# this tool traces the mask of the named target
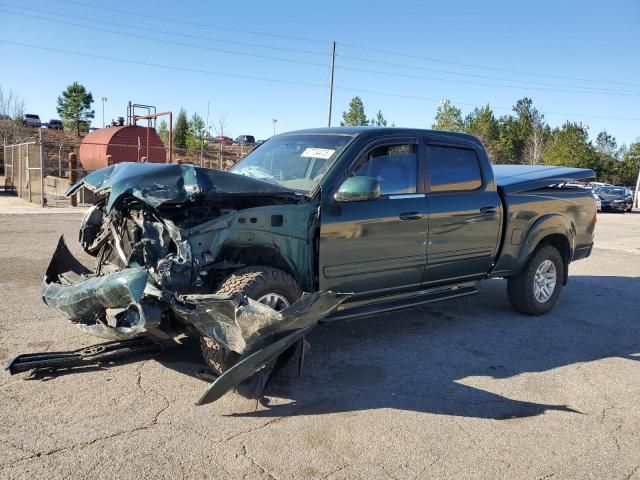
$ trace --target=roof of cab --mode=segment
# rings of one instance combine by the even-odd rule
[[[346,127],[330,127],[306,129],[287,132],[277,135],[279,136],[309,134],[328,134],[358,136],[401,135],[416,135],[437,137],[456,138],[469,141],[481,145],[481,142],[475,137],[465,133],[435,130],[398,127],[351,126]]]

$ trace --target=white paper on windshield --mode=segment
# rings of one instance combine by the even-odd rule
[[[316,148],[311,147],[306,149],[301,155],[301,157],[314,158],[329,159],[332,155],[336,151],[332,149]]]

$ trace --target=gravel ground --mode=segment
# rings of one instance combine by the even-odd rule
[[[640,214],[600,214],[593,257],[572,264],[569,285],[564,288],[554,312],[540,319],[515,314],[508,305],[504,280],[484,281],[479,295],[357,321],[319,326],[308,339],[312,345],[301,380],[289,368],[279,373],[267,387],[264,405],[230,393],[215,404],[198,408],[194,404],[207,384],[195,376],[203,368],[196,345],[190,341],[155,358],[129,360],[103,368],[93,368],[50,376],[0,375],[0,478],[50,479],[85,478],[324,478],[328,479],[415,478],[593,478],[640,479]],[[39,283],[61,232],[74,244],[80,214],[65,215],[0,215],[0,361],[22,352],[73,349],[96,343],[42,303]]]

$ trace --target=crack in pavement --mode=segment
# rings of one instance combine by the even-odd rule
[[[322,478],[322,480],[326,480],[327,479],[331,476],[344,470],[350,466],[350,465],[347,461],[345,464],[330,472]]]
[[[634,475],[640,468],[640,464],[632,468],[629,474],[624,477],[623,480],[630,480]]]
[[[36,452],[21,445],[16,444],[4,438],[3,437],[2,442],[3,443],[21,451],[22,451],[29,455],[34,455],[38,452]],[[2,466],[0,463],[0,467]]]
[[[20,449],[32,455],[14,461],[0,464],[0,469],[4,469],[24,463],[26,463],[33,459],[57,454],[76,449],[82,449],[101,441],[110,439],[148,429],[158,425],[158,419],[161,414],[169,408],[170,404],[169,400],[164,395],[154,390],[150,390],[157,396],[164,400],[164,405],[155,413],[153,418],[149,424],[97,438],[87,442],[83,442],[62,447],[44,452],[29,452],[24,449]],[[140,390],[145,396],[150,394],[142,387],[141,382],[142,369],[146,361],[137,369],[138,373],[136,384]]]
[[[261,471],[261,473],[267,475],[268,477],[269,478],[273,480],[277,480],[277,477],[276,477],[268,471],[261,465],[251,456],[248,453],[247,446],[243,443],[241,447],[242,448],[241,455],[248,459],[249,461]]]
[[[622,428],[624,422],[620,422],[620,423],[615,429],[610,432],[609,433],[614,442],[615,447],[618,452],[621,451],[621,446],[620,448],[619,440],[617,436],[617,432],[619,432]]]
[[[290,417],[281,416],[283,417],[277,417],[259,426],[251,428],[241,432],[236,433],[232,435],[215,443],[221,443],[229,441],[246,434],[254,432],[262,429],[268,426],[276,423],[284,419]]]
[[[95,464],[86,472],[85,473],[83,478],[86,479],[90,478],[90,474],[92,474],[102,463],[104,459],[104,458],[102,455]]]
[[[538,478],[537,480],[547,480],[555,476],[555,472],[551,472],[551,473],[546,474],[543,476]]]
[[[144,388],[141,383],[142,379],[142,371],[145,365],[147,365],[150,360],[145,360],[140,366],[137,370],[137,377],[136,384],[144,396],[148,396],[150,392],[163,400],[164,405],[155,415],[152,421],[152,425],[158,425],[158,419],[162,413],[163,413],[171,406],[171,402],[169,400],[165,395],[151,387],[149,387],[149,391]]]
[[[26,458],[21,459],[14,462],[11,462],[0,464],[0,469],[3,469],[24,463],[36,458],[44,457],[72,450],[85,448],[99,442],[115,438],[124,435],[148,429],[156,425],[150,424],[123,431],[97,438],[87,442],[83,442],[55,449],[45,452],[38,452]]]

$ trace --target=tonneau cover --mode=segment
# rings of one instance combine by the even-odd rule
[[[553,166],[505,165],[493,165],[493,170],[496,183],[500,189],[506,193],[512,193],[542,188],[551,185],[574,181],[585,180],[596,176],[593,170],[584,168],[574,168]]]

